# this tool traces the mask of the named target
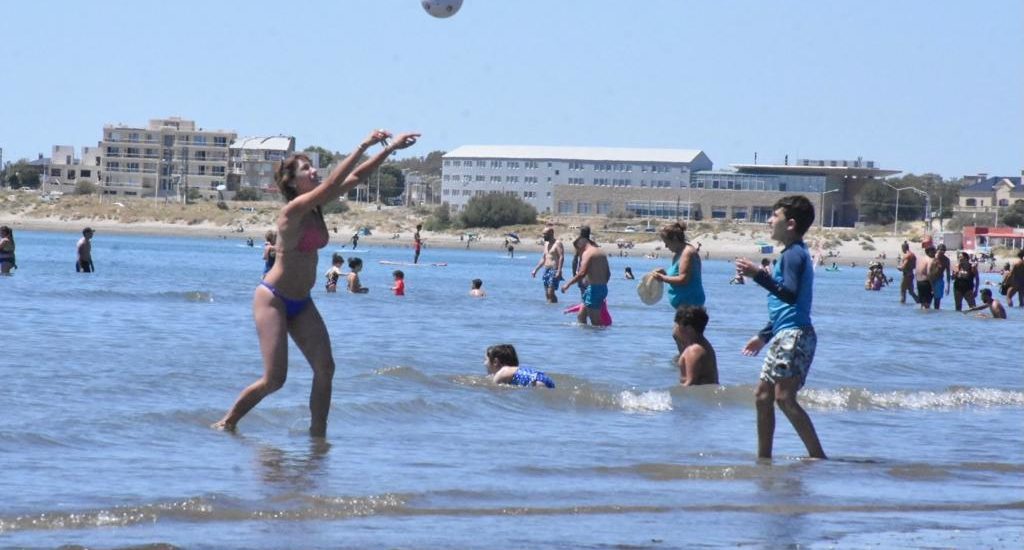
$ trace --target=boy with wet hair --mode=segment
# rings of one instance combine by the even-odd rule
[[[967,313],[984,309],[988,309],[993,319],[1007,319],[1007,314],[1005,308],[999,301],[994,299],[992,293],[991,289],[985,288],[980,291],[980,298],[983,304],[964,310],[965,315]]]
[[[709,319],[706,310],[701,306],[682,306],[676,310],[674,322],[673,337],[680,352],[677,363],[680,373],[680,383],[685,386],[708,384],[718,384],[717,360],[715,351],[703,334]]]
[[[756,395],[759,458],[771,458],[775,425],[775,404],[779,407],[793,426],[812,458],[826,458],[811,419],[797,401],[797,394],[804,384],[815,353],[817,341],[810,315],[812,302],[814,272],[812,260],[802,237],[814,221],[814,207],[805,196],[794,195],[782,198],[773,205],[773,215],[769,221],[773,239],[785,246],[771,275],[757,265],[744,257],[736,260],[737,269],[768,291],[769,320],[766,326],[745,345],[742,355],[755,356],[766,344],[771,343],[762,367]]]

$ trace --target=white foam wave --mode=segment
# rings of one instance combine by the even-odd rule
[[[945,391],[907,391],[873,392],[862,389],[806,390],[801,394],[802,400],[813,406],[821,408],[841,410],[885,409],[931,410],[1000,407],[1017,407],[1024,406],[1024,392],[989,388],[950,388]]]
[[[622,409],[628,412],[658,412],[669,411],[673,410],[671,394],[667,391],[648,391],[640,393],[635,393],[627,390],[623,391],[619,394],[619,401]]]

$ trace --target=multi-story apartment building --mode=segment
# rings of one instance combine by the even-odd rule
[[[73,192],[79,182],[86,181],[97,185],[101,177],[100,169],[101,153],[98,147],[82,147],[80,157],[75,155],[75,147],[67,145],[53,145],[49,164],[41,178],[41,183],[44,190],[67,192]]]
[[[229,190],[236,191],[243,187],[251,187],[257,189],[262,193],[277,193],[274,177],[277,164],[295,152],[295,138],[290,136],[271,136],[269,137],[247,137],[234,140],[230,145],[230,170],[228,175],[227,184]]]
[[[613,212],[614,205],[609,201],[583,199],[584,196],[614,196],[624,200],[643,200],[667,198],[674,190],[688,186],[693,172],[712,168],[712,161],[700,150],[525,146],[461,146],[443,156],[441,200],[455,210],[463,210],[471,197],[492,193],[502,193],[515,196],[532,205],[541,213],[606,214]]]
[[[185,189],[195,188],[208,196],[215,196],[219,187],[226,186],[229,160],[229,144],[237,138],[234,131],[197,129],[194,121],[172,117],[165,119],[152,119],[146,128],[122,125],[105,125],[103,131],[103,138],[99,145],[101,156],[102,189],[105,194],[114,195],[161,197],[183,193]]]

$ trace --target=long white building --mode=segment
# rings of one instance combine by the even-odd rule
[[[463,210],[470,198],[491,193],[502,193],[515,196],[534,206],[539,213],[553,213],[556,204],[555,187],[572,186],[609,190],[616,187],[642,196],[646,190],[668,190],[689,187],[692,172],[712,169],[712,161],[700,150],[678,149],[536,146],[500,146],[468,145],[457,148],[443,156],[441,200],[449,204],[453,211]],[[600,204],[595,204],[595,211],[585,213],[602,214]]]

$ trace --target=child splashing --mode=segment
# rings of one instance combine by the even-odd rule
[[[514,347],[509,344],[499,344],[487,348],[484,363],[494,383],[521,386],[535,386],[542,385],[548,388],[555,388],[555,382],[543,372],[526,367],[519,366],[518,356]]]

